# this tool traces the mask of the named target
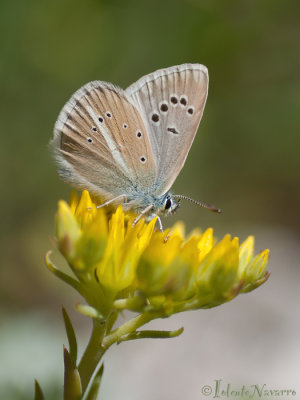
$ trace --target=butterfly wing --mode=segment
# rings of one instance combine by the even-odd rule
[[[142,78],[126,89],[126,93],[140,111],[148,131],[153,153],[157,167],[156,195],[160,196],[169,190],[183,166],[199,125],[204,109],[208,91],[208,72],[205,66],[198,64],[185,64],[159,70]]]
[[[129,196],[134,193],[145,190],[153,185],[156,179],[156,167],[146,129],[140,114],[135,105],[130,102],[123,90],[105,82],[95,81],[87,84],[77,91],[66,104],[62,110],[55,125],[54,138],[51,143],[56,160],[60,167],[59,171],[61,178],[77,189],[87,189],[92,193],[107,200],[123,194]]]

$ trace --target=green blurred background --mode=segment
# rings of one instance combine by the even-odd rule
[[[32,382],[26,377],[23,382],[12,376],[12,371],[30,370],[31,377],[40,377],[50,398],[60,398],[61,382],[50,374],[46,361],[50,353],[57,353],[57,362],[62,372],[61,344],[65,339],[59,314],[61,302],[72,308],[77,297],[61,283],[56,281],[44,267],[43,254],[51,247],[50,238],[54,231],[54,215],[58,198],[68,198],[71,189],[59,180],[47,147],[59,111],[74,91],[90,80],[106,80],[125,88],[140,77],[157,69],[187,62],[198,62],[207,66],[210,74],[209,96],[201,125],[185,166],[174,186],[174,191],[204,201],[213,203],[225,211],[220,216],[184,203],[179,213],[164,222],[166,226],[179,219],[184,220],[189,228],[213,226],[218,237],[228,232],[241,235],[243,240],[247,234],[257,234],[260,248],[276,246],[294,240],[290,251],[297,251],[300,228],[299,204],[300,200],[300,133],[300,79],[299,74],[300,4],[299,0],[122,0],[39,0],[1,0],[0,17],[1,144],[0,148],[1,186],[1,227],[0,312],[1,318],[0,353],[3,364],[0,368],[0,398],[25,399],[32,397]],[[28,345],[24,337],[33,343],[32,358],[21,361],[21,349]],[[86,320],[73,315],[84,336]],[[296,255],[294,269],[299,280],[298,263]]]

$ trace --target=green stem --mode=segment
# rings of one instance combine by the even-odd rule
[[[154,319],[159,318],[163,315],[156,313],[151,314],[147,313],[143,314],[141,314],[125,323],[118,328],[114,330],[111,334],[107,335],[103,340],[102,345],[105,350],[110,347],[113,343],[118,342],[121,337],[129,334],[136,331],[139,327]]]
[[[103,339],[106,327],[106,324],[96,319],[93,319],[93,328],[91,336],[88,344],[79,364],[78,368],[81,380],[82,386],[82,392],[84,393],[88,385],[95,370],[106,350],[101,344]]]
[[[80,362],[78,368],[81,380],[82,387],[82,391],[84,394],[98,365],[105,352],[111,345],[120,340],[124,335],[128,335],[136,331],[140,327],[153,319],[162,317],[162,313],[144,313],[130,320],[119,327],[106,336],[105,335],[106,330],[110,322],[109,318],[105,324],[97,319],[93,319],[93,330],[89,342]],[[115,318],[114,314],[112,314],[112,318]]]

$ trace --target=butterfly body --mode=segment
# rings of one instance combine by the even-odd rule
[[[131,197],[126,198],[126,200],[122,203],[124,210],[132,210],[134,213],[139,214],[148,207],[150,208],[147,214],[149,216],[148,220],[149,219],[157,214],[161,214],[166,215],[174,213],[178,208],[180,204],[180,200],[174,199],[171,193],[167,191],[163,196],[157,197],[153,195],[149,194],[145,194],[137,193]],[[152,206],[150,209],[151,204]]]
[[[123,204],[124,210],[131,210],[137,214],[147,216],[150,220],[154,215],[172,213],[178,208],[180,200],[174,197],[169,191],[174,181],[182,168],[198,128],[206,102],[208,87],[208,74],[205,66],[198,64],[184,64],[156,71],[142,78],[125,90],[103,81],[94,81],[85,85],[75,93],[63,108],[55,125],[54,137],[51,143],[61,178],[76,188],[89,190],[92,194],[99,197],[107,203]]]

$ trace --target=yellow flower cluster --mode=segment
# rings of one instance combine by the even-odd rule
[[[183,224],[178,224],[163,233],[155,229],[156,219],[147,224],[143,219],[133,226],[133,218],[123,213],[121,205],[112,213],[106,208],[97,209],[88,192],[83,190],[80,201],[74,191],[71,195],[70,202],[59,201],[56,219],[56,236],[59,249],[67,260],[77,280],[67,277],[61,273],[60,277],[75,287],[85,298],[89,305],[104,315],[114,310],[130,309],[141,312],[158,312],[165,315],[192,309],[213,307],[230,300],[239,293],[251,291],[266,281],[269,275],[266,271],[269,250],[265,250],[254,256],[254,238],[250,237],[239,246],[239,240],[228,235],[216,244],[211,227],[202,233],[194,231],[185,239]]]

